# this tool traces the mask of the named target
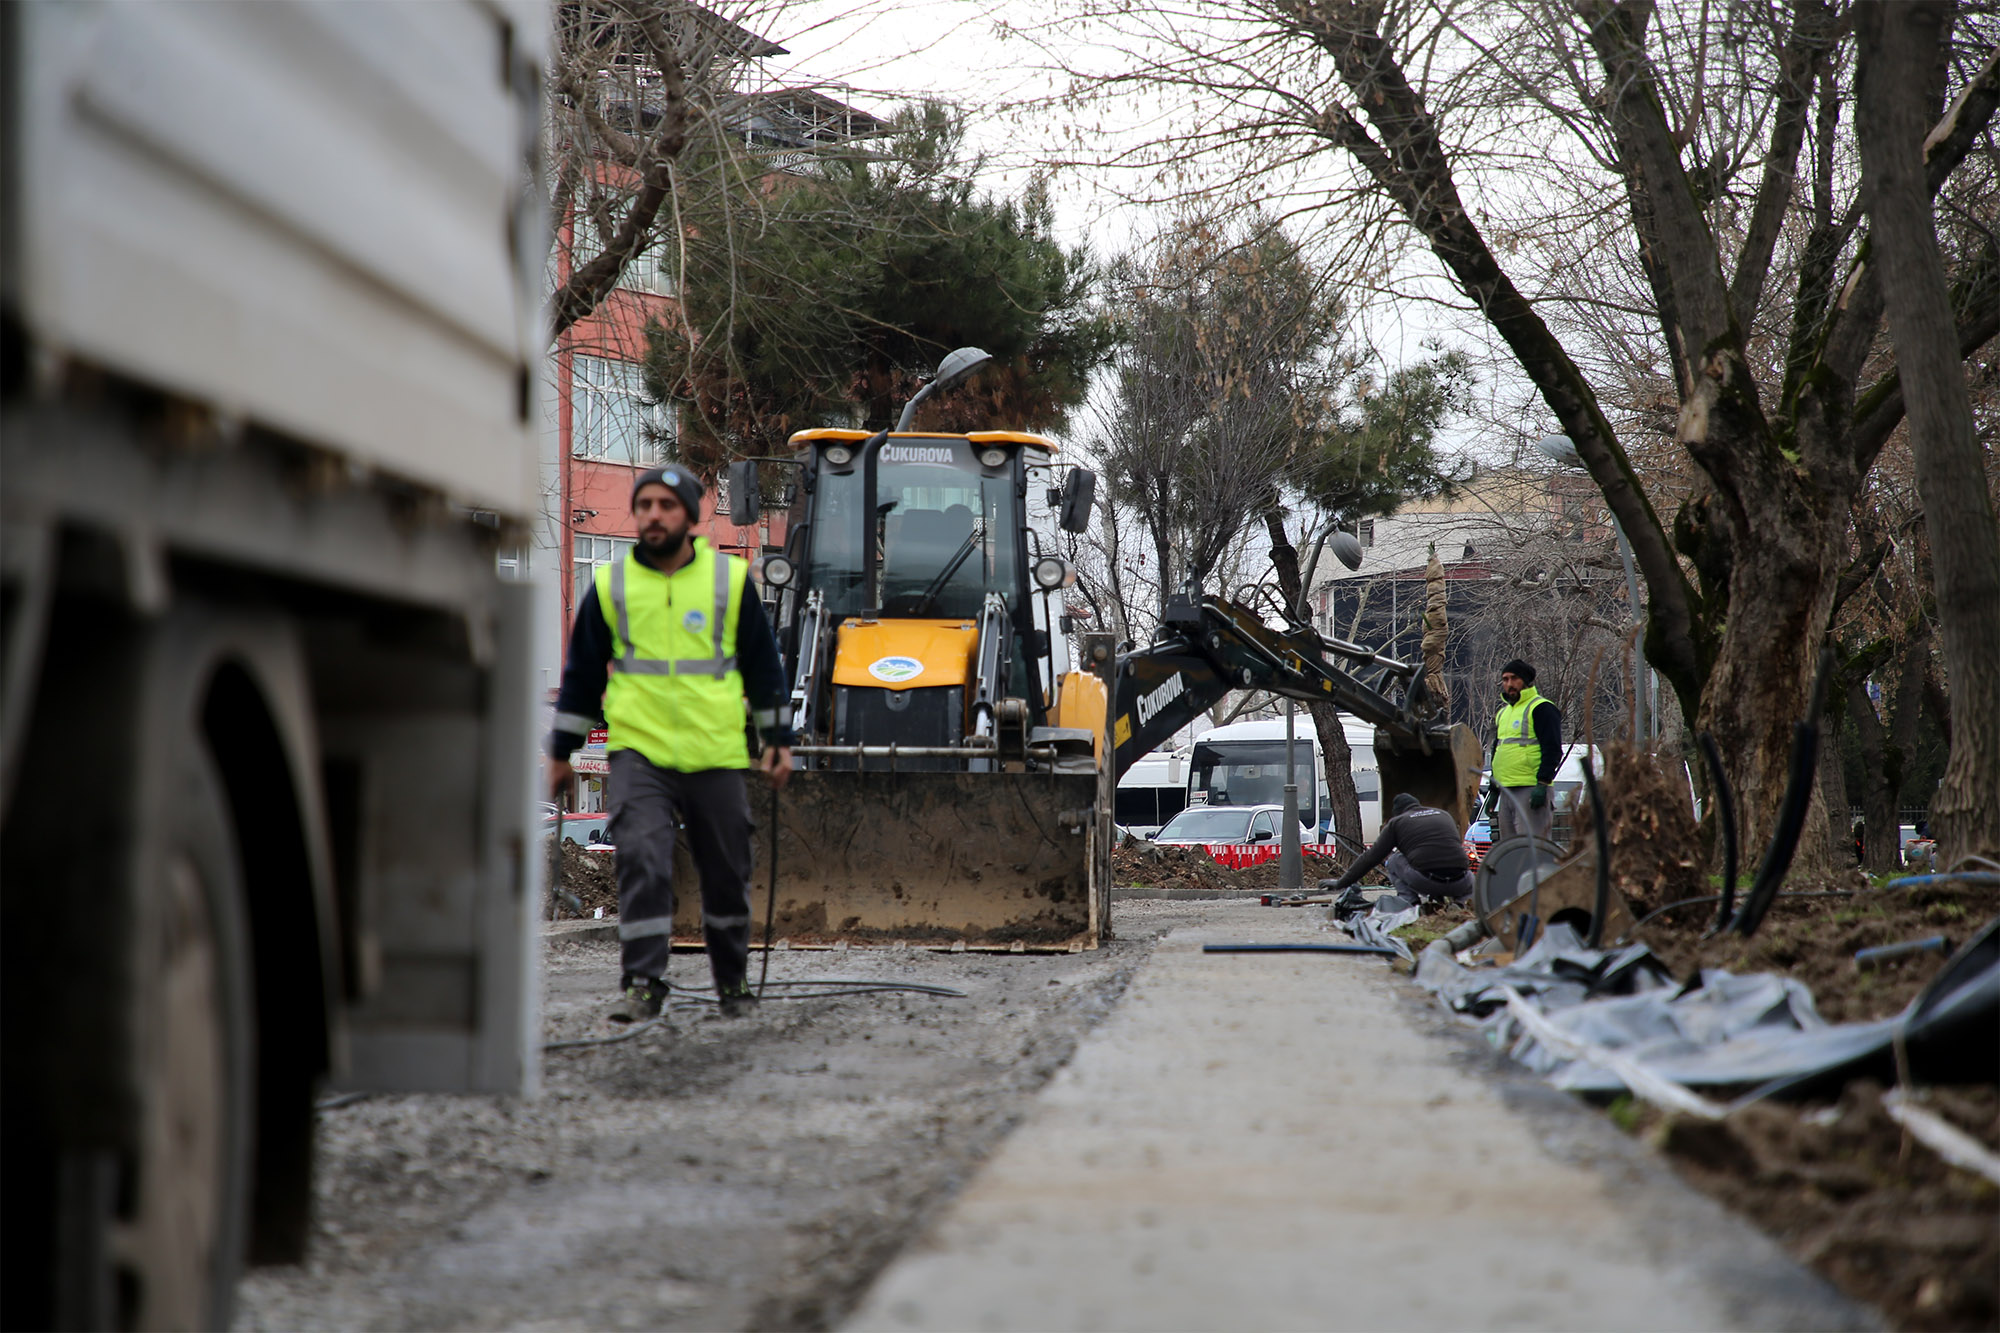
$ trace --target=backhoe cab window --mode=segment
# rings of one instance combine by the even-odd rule
[[[875,606],[891,616],[971,617],[977,614],[987,590],[1000,592],[1013,610],[1019,579],[1015,543],[1021,524],[1010,472],[983,475],[968,441],[937,439],[889,442],[880,447],[872,528],[880,559],[877,589],[863,589],[863,535],[872,526],[858,504],[863,469],[858,464],[849,475],[822,475],[808,575],[812,586],[822,589],[833,614],[853,616]]]

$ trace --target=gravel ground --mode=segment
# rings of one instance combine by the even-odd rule
[[[772,980],[835,977],[906,980],[963,989],[966,999],[884,994],[766,1004],[739,1022],[676,1007],[668,1024],[622,1044],[546,1054],[543,1095],[532,1101],[443,1096],[380,1096],[320,1113],[317,1223],[307,1264],[255,1271],[241,1287],[238,1329],[825,1328],[837,1321],[926,1217],[964,1182],[1089,1029],[1111,1009],[1159,934],[1203,910],[1198,902],[1120,902],[1117,942],[1091,954],[1031,956],[861,951],[776,953]],[[544,1022],[549,1041],[615,1033],[600,1017],[616,977],[616,944],[554,942],[544,951]],[[705,958],[675,958],[674,979],[706,983]]]

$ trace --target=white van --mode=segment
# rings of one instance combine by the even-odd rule
[[[1150,838],[1187,806],[1189,798],[1187,751],[1154,751],[1138,759],[1118,782],[1114,801],[1114,821],[1123,830],[1139,837]]]
[[[1188,802],[1221,805],[1277,804],[1283,801],[1285,721],[1279,718],[1232,723],[1200,734],[1186,756]],[[1300,820],[1322,841],[1331,841],[1329,803],[1318,739],[1310,717],[1302,713],[1293,722]],[[1375,838],[1381,825],[1380,792],[1371,725],[1344,716],[1344,730],[1351,752],[1351,770],[1360,800],[1363,844]]]

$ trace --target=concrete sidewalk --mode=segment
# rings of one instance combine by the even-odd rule
[[[925,1236],[886,1270],[848,1326],[857,1329],[1840,1329],[1876,1326],[1872,1312],[1851,1305],[1758,1232],[1689,1189],[1597,1114],[1503,1065],[1452,1028],[1448,1017],[1375,958],[1316,955],[1202,955],[1204,941],[1344,941],[1320,930],[1321,912],[1231,904],[1163,940],[1117,1011],[1087,1039],[1020,1126]]]

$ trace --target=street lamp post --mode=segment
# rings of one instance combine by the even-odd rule
[[[1615,512],[1611,512],[1610,517],[1618,544],[1627,589],[1631,615],[1635,624],[1643,624],[1642,608],[1636,575],[1634,555],[1628,538]],[[1640,680],[1633,682],[1635,701],[1635,732],[1638,737],[1650,738],[1655,734],[1649,697],[1652,669],[1644,663],[1642,649],[1640,664]],[[1581,469],[1582,462],[1572,440],[1565,435],[1549,435],[1538,440],[1535,447],[1546,456],[1564,466]]]

